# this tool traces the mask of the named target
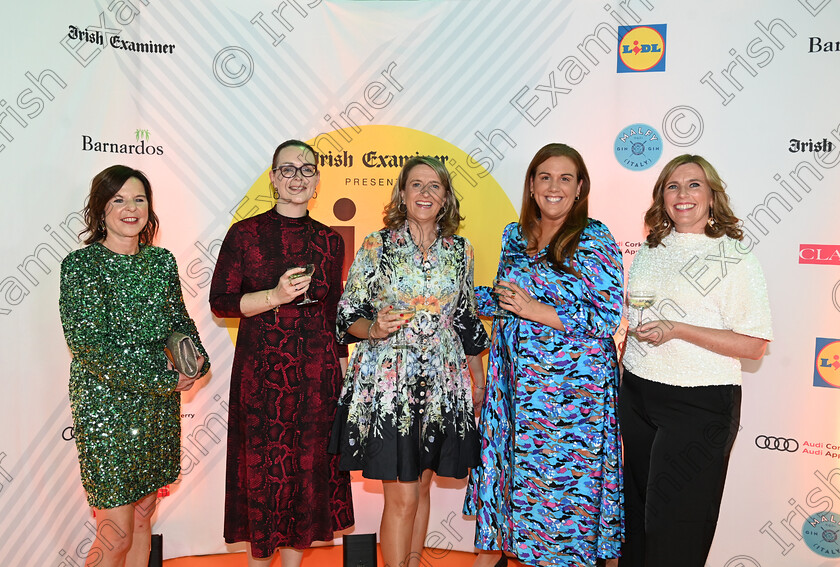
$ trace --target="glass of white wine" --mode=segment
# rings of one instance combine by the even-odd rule
[[[501,283],[503,281],[500,277],[493,280],[493,289],[491,293],[495,299],[496,303],[496,307],[492,314],[495,317],[508,317],[513,316],[511,312],[501,307],[498,302],[500,294],[505,291],[509,291],[509,288]]]
[[[312,276],[314,273],[314,264],[310,263],[300,267],[304,270],[303,271],[294,273],[289,276],[289,279],[293,281],[301,277],[308,276]],[[299,305],[304,305],[316,303],[319,301],[312,299],[308,297],[308,290],[303,294],[303,299],[296,304]]]
[[[638,322],[636,326],[637,327],[642,324],[644,309],[647,308],[652,307],[655,301],[655,295],[652,291],[642,290],[633,290],[628,293],[628,305],[639,310]]]
[[[393,308],[390,313],[401,317],[404,322],[397,332],[392,344],[393,348],[406,348],[410,346],[406,340],[404,327],[414,318],[416,311],[415,306],[404,302],[395,302]]]

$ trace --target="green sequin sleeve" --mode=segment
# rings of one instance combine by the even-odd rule
[[[167,360],[161,343],[156,341],[142,341],[130,342],[116,338],[109,331],[109,314],[104,294],[108,293],[108,286],[103,277],[100,267],[88,261],[89,257],[71,254],[62,262],[59,307],[66,341],[76,364],[111,387],[131,391],[164,395],[173,391],[177,385],[179,377],[177,371],[165,369]]]
[[[193,320],[189,315],[183,299],[182,289],[178,274],[177,265],[174,257],[167,250],[167,261],[171,277],[169,283],[169,290],[167,300],[170,306],[173,317],[173,331],[177,331],[191,337],[197,348],[205,360],[199,375],[202,376],[208,372],[210,367],[210,358],[202,343],[196,326]]]

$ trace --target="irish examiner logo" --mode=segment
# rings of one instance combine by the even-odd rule
[[[68,31],[67,38],[71,40],[76,40],[104,47],[107,45],[114,49],[138,53],[153,54],[170,54],[174,53],[175,45],[170,43],[162,43],[151,40],[144,42],[138,42],[122,39],[118,33],[114,34],[108,32],[113,30],[106,29],[104,34],[101,30],[91,31],[70,25]]]

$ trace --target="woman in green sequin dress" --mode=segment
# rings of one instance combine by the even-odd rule
[[[67,343],[72,354],[69,391],[83,486],[96,513],[97,537],[89,552],[85,566],[147,566],[149,556],[152,515],[155,509],[157,489],[176,480],[180,472],[180,392],[191,388],[195,380],[175,371],[164,354],[164,342],[174,330],[191,336],[202,355],[200,377],[209,370],[209,360],[184,305],[176,263],[170,251],[151,245],[159,223],[152,207],[152,188],[142,172],[117,164],[99,173],[93,180],[85,211],[87,247],[68,254],[61,266],[60,313]]]

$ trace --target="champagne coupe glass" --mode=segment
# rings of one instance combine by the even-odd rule
[[[395,302],[391,314],[403,316],[402,317],[405,322],[397,332],[397,334],[393,342],[393,346],[396,348],[405,348],[410,346],[406,340],[404,327],[415,317],[416,310],[413,305],[403,302]]]
[[[303,271],[292,274],[289,276],[290,280],[294,280],[301,277],[308,276],[312,276],[314,272],[314,264],[310,263],[300,267],[304,269]],[[308,297],[308,290],[303,294],[303,299],[297,305],[302,305],[313,304],[319,302]]]
[[[642,324],[643,318],[643,313],[645,308],[652,307],[655,301],[655,295],[652,291],[644,290],[633,290],[628,293],[628,305],[639,310],[639,315],[637,327]]]

